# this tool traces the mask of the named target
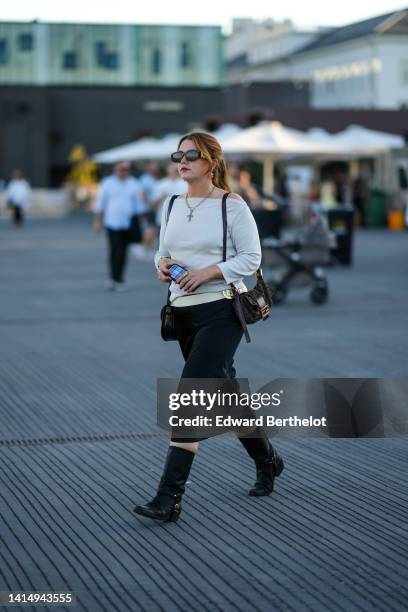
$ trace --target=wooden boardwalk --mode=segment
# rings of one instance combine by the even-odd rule
[[[152,496],[160,476],[167,445],[155,428],[156,378],[178,376],[183,362],[175,343],[161,343],[158,334],[158,312],[164,298],[164,286],[157,282],[151,264],[130,261],[128,293],[114,294],[104,291],[105,265],[104,237],[92,235],[87,219],[35,220],[20,232],[0,220],[0,516],[0,591],[73,591],[77,597],[76,611],[192,611],[401,611],[407,608],[408,561],[407,524],[407,438],[347,439],[276,438],[275,442],[287,465],[271,498],[249,498],[247,492],[254,479],[254,468],[235,437],[228,435],[203,442],[195,461],[183,501],[183,515],[176,525],[152,524],[135,516],[131,508]],[[287,304],[275,310],[270,322],[252,328],[253,344],[240,346],[236,362],[238,375],[260,378],[359,377],[406,377],[408,302],[408,234],[371,231],[357,234],[355,267],[330,269],[331,300],[325,307],[312,307],[305,292],[292,293]]]

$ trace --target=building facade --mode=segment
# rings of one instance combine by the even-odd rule
[[[274,77],[273,66],[275,62],[290,55],[312,41],[318,36],[319,30],[298,30],[289,19],[281,22],[277,22],[271,19],[260,21],[239,18],[234,20],[231,34],[227,39],[225,45],[226,81],[232,84],[250,82],[279,80]]]
[[[220,26],[202,26],[68,24],[33,22],[0,22],[0,85],[81,86],[193,86],[212,87],[220,85],[223,79],[223,40]]]
[[[227,78],[238,81],[240,72],[241,80],[251,81],[261,80],[303,82],[310,82],[311,107],[315,108],[386,109],[402,109],[408,107],[408,9],[382,15],[356,23],[322,32],[316,32],[306,44],[290,49],[296,39],[292,30],[276,32],[276,40],[282,42],[276,46],[276,54],[273,58],[272,37],[268,43],[254,42],[239,66],[227,64]],[[268,57],[265,50],[269,50]]]
[[[220,27],[204,26],[126,25],[25,22],[0,22],[0,178],[8,179],[13,168],[21,167],[35,187],[59,186],[67,174],[69,153],[76,144],[83,144],[89,153],[134,140],[146,134],[157,136],[170,132],[182,132],[201,123],[206,113],[216,113],[222,108],[220,88],[223,82],[223,39]]]

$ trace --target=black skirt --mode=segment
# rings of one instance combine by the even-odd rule
[[[236,378],[236,371],[234,367],[234,356],[243,335],[242,327],[236,316],[231,300],[225,298],[211,302],[189,306],[175,308],[175,317],[178,340],[185,362],[181,377],[180,383],[183,384],[183,379],[195,378],[232,379]],[[172,441],[183,442],[193,442],[203,440],[207,437],[185,438],[177,437],[172,433]]]

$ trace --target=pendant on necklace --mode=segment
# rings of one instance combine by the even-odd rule
[[[189,223],[190,222],[191,222],[192,217],[193,215],[193,211],[190,211],[187,218]]]

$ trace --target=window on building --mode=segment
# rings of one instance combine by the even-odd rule
[[[109,69],[118,69],[119,67],[119,61],[118,54],[115,52],[109,52],[111,53],[106,53],[105,58],[105,67]]]
[[[95,51],[96,61],[97,65],[102,66],[104,66],[104,59],[106,54],[106,50],[105,43],[103,42],[97,42],[95,45]]]
[[[63,56],[63,68],[66,69],[76,69],[78,66],[78,61],[77,54],[74,52],[65,52]]]
[[[33,48],[33,37],[32,33],[28,32],[24,33],[21,33],[18,37],[18,46],[21,51],[31,51]]]
[[[119,58],[118,53],[114,52],[109,52],[106,47],[106,43],[100,41],[95,44],[95,50],[96,62],[98,66],[109,69],[119,69]]]
[[[0,39],[0,65],[5,65],[8,61],[8,47],[7,40],[3,38],[4,39]]]
[[[161,70],[161,54],[160,49],[156,48],[155,48],[152,53],[152,61],[151,70],[153,74],[159,74]]]
[[[188,42],[182,42],[181,46],[180,55],[180,63],[182,68],[187,68],[191,66],[191,59],[190,46]]]

